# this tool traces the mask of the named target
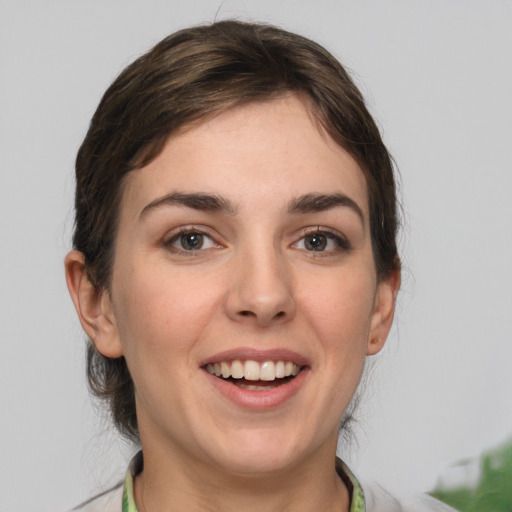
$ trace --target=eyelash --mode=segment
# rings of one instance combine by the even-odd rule
[[[318,226],[313,228],[309,227],[303,229],[300,233],[300,238],[290,246],[293,248],[304,251],[315,257],[323,257],[330,256],[339,251],[348,251],[352,248],[345,236],[332,229]],[[163,245],[174,253],[190,256],[196,256],[201,252],[209,249],[222,247],[222,245],[216,242],[214,238],[202,229],[192,226],[184,227],[173,233],[169,238],[165,240]],[[337,246],[333,249],[325,249],[317,250],[297,247],[302,242],[305,244],[306,237],[314,237],[315,235],[323,238],[327,247],[331,240]],[[173,245],[178,242],[183,242],[182,237],[187,235],[198,235],[202,238],[200,242],[201,244],[198,249],[187,249]],[[209,246],[205,248],[203,246],[206,238],[208,241]]]
[[[329,228],[317,226],[313,228],[304,228],[301,233],[299,240],[291,246],[298,249],[299,242],[305,243],[306,237],[311,236],[311,237],[317,235],[326,239],[326,245],[331,241],[337,245],[334,249],[321,250],[317,251],[313,250],[301,249],[309,253],[314,257],[321,257],[330,256],[340,251],[350,251],[351,246],[348,240],[345,236],[338,232]]]
[[[169,238],[165,240],[163,245],[174,253],[190,256],[197,256],[202,251],[215,247],[223,247],[215,241],[214,238],[202,229],[191,226],[189,227],[184,227],[173,233]],[[180,241],[185,235],[198,235],[202,237],[201,244],[199,249],[187,249],[174,246],[175,243]],[[203,249],[204,239],[208,239],[210,246]]]

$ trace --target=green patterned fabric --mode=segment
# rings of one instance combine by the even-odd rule
[[[134,498],[133,487],[133,482],[134,478],[130,468],[127,472],[124,484],[122,504],[122,512],[138,512],[135,502]]]
[[[355,477],[351,471],[341,459],[336,458],[336,470],[341,479],[344,481],[351,495],[351,503],[350,512],[365,512],[366,508],[364,496],[362,488],[356,477]]]
[[[143,460],[142,451],[139,451],[132,460],[127,471],[124,483],[122,503],[122,512],[138,512],[135,502],[134,495],[134,478],[143,470]]]
[[[354,479],[354,487],[352,495],[350,512],[365,512],[366,508],[363,494],[362,489],[358,481]]]
[[[336,459],[336,470],[351,492],[351,503],[350,512],[365,512],[366,508],[362,489],[358,481],[347,466],[340,459]],[[134,498],[133,485],[135,476],[142,470],[142,452],[139,452],[134,458],[126,474],[124,484],[122,506],[122,512],[138,512]]]

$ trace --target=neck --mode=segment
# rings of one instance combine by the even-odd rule
[[[211,467],[199,461],[189,460],[185,462],[175,453],[172,458],[144,446],[144,471],[135,479],[135,499],[140,512],[172,512],[176,511],[199,512],[224,510],[222,512],[288,512],[339,511],[348,512],[350,501],[348,490],[335,471],[335,463],[332,450],[329,457],[316,454],[293,466],[270,473],[251,475],[237,475],[218,467]]]

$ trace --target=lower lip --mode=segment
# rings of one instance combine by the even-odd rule
[[[309,370],[304,367],[297,376],[288,382],[270,389],[256,390],[250,390],[239,387],[232,383],[212,375],[205,370],[203,370],[206,376],[215,388],[226,398],[238,406],[246,409],[255,410],[263,410],[272,409],[281,406],[289,400],[298,392],[305,382]]]

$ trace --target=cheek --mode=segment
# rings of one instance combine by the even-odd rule
[[[369,332],[373,310],[375,287],[373,276],[365,272],[341,272],[336,276],[329,275],[324,279],[316,282],[313,291],[304,289],[301,302],[306,316],[317,332],[321,333],[320,339],[346,348],[357,350],[366,344]]]
[[[188,274],[182,277],[179,272],[153,272],[144,274],[140,270],[138,274],[133,273],[118,290],[116,297],[118,329],[123,348],[128,359],[142,361],[146,359],[164,361],[170,359],[181,353],[188,353],[200,337],[205,325],[209,322],[218,304],[220,292],[218,283],[202,279],[200,284]]]
[[[316,352],[318,358],[313,369],[320,392],[316,393],[314,402],[311,409],[311,416],[319,419],[318,430],[327,426],[337,425],[350,403],[359,384],[366,359],[366,349],[370,329],[374,300],[374,280],[372,274],[364,271],[358,273],[351,268],[350,272],[341,271],[335,275],[331,274],[329,278],[315,280],[315,287],[308,293],[303,293],[302,310],[306,322],[306,328],[312,328],[312,334],[317,340],[322,349]]]

